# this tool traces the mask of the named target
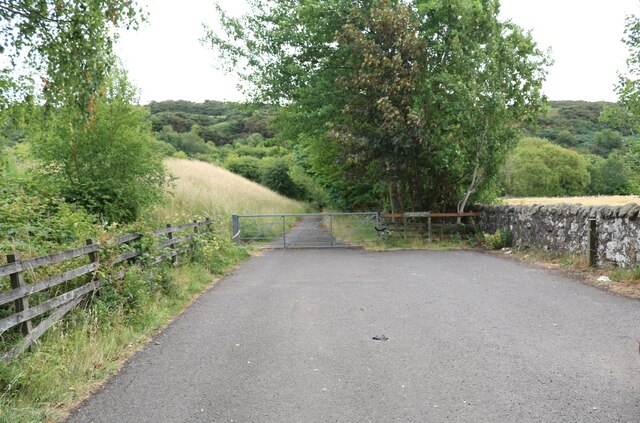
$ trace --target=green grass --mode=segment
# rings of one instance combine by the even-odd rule
[[[200,294],[223,274],[249,256],[250,249],[233,244],[228,231],[229,215],[233,213],[292,213],[304,211],[307,205],[290,200],[238,176],[202,162],[183,160],[170,160],[167,165],[176,178],[166,204],[149,211],[136,225],[121,229],[127,232],[159,227],[160,223],[180,224],[207,217],[220,221],[191,254],[182,257],[180,267],[167,265],[152,267],[144,271],[131,269],[123,281],[103,286],[98,296],[74,310],[44,335],[32,348],[8,364],[0,364],[0,423],[45,422],[62,420],[71,408],[117,371],[128,358],[142,347]],[[0,339],[0,345],[5,351],[11,344],[6,335]]]
[[[86,396],[102,382],[117,371],[126,359],[139,349],[199,294],[213,283],[219,275],[247,256],[247,251],[230,245],[212,247],[221,253],[214,261],[207,264],[201,263],[201,256],[207,252],[195,254],[194,260],[177,267],[165,265],[146,271],[132,270],[121,284],[100,292],[100,297],[83,307],[77,309],[65,320],[47,333],[33,349],[7,365],[0,366],[0,423],[57,421],[64,417],[71,406]]]

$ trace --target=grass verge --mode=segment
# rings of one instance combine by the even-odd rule
[[[142,347],[200,294],[231,268],[248,256],[247,250],[237,247],[226,240],[214,238],[199,246],[193,253],[182,257],[182,264],[177,267],[167,265],[155,267],[145,271],[133,267],[123,281],[102,287],[98,296],[72,312],[69,317],[49,331],[32,349],[7,365],[0,365],[0,422],[5,423],[58,421],[65,417],[69,410],[118,370],[127,359]]]
[[[363,245],[365,249],[373,251],[381,251],[404,250],[412,249],[439,250],[456,250],[477,248],[477,246],[473,240],[460,237],[453,237],[450,239],[435,239],[431,241],[418,238],[403,240],[405,239],[399,239],[381,240],[377,242],[368,242]]]
[[[583,254],[561,253],[537,249],[529,248],[527,249],[513,249],[509,255],[519,261],[543,267],[547,269],[560,271],[566,275],[613,293],[633,298],[640,299],[640,267],[624,268],[611,266],[589,267],[587,256]],[[497,251],[494,254],[505,255],[503,252]]]

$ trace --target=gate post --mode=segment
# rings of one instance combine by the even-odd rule
[[[240,242],[240,234],[239,219],[238,215],[233,215],[231,216],[232,220],[232,239],[235,243],[239,244]]]

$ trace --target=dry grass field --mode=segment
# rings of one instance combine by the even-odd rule
[[[566,203],[564,204],[580,204],[584,206],[604,205],[613,206],[620,206],[632,203],[640,204],[640,196],[584,196],[582,197],[534,197],[512,198],[505,198],[501,199],[501,204],[516,205],[549,205]]]
[[[152,211],[154,216],[164,221],[173,222],[183,221],[189,216],[197,215],[227,221],[230,214],[275,213],[295,213],[304,212],[305,207],[303,203],[291,200],[272,191],[265,187],[226,170],[204,162],[182,159],[169,159],[165,162],[170,173],[176,178],[169,192],[169,199],[167,204]]]

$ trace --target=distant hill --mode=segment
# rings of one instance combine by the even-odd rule
[[[218,146],[234,143],[239,140],[243,140],[254,134],[259,134],[266,140],[273,138],[275,134],[272,125],[278,107],[264,105],[250,106],[232,102],[224,102],[208,100],[202,103],[197,103],[181,100],[170,101],[153,102],[148,105],[151,112],[150,120],[154,131],[160,133],[170,128],[177,133],[195,132],[203,141]],[[525,132],[526,136],[545,138],[556,144],[585,153],[591,153],[606,157],[612,150],[622,147],[625,138],[631,134],[630,128],[616,128],[600,119],[605,108],[616,106],[612,102],[564,101],[550,101],[546,112],[530,127]]]
[[[570,101],[550,101],[547,113],[540,117],[536,125],[528,130],[528,135],[547,139],[564,147],[574,148],[583,152],[592,152],[596,154],[604,155],[603,151],[609,148],[597,144],[611,144],[615,145],[631,133],[629,128],[617,128],[601,120],[601,115],[606,108],[615,106],[615,103],[605,102]]]
[[[224,102],[208,100],[202,103],[179,100],[169,100],[171,101],[152,102],[147,106],[151,113],[150,117],[152,128],[155,132],[160,132],[169,127],[175,132],[180,133],[195,131],[205,142],[209,142],[219,146],[231,143],[238,139],[244,139],[253,134],[259,134],[266,139],[272,138],[274,133],[271,127],[275,111],[273,106],[249,106],[231,102]]]

